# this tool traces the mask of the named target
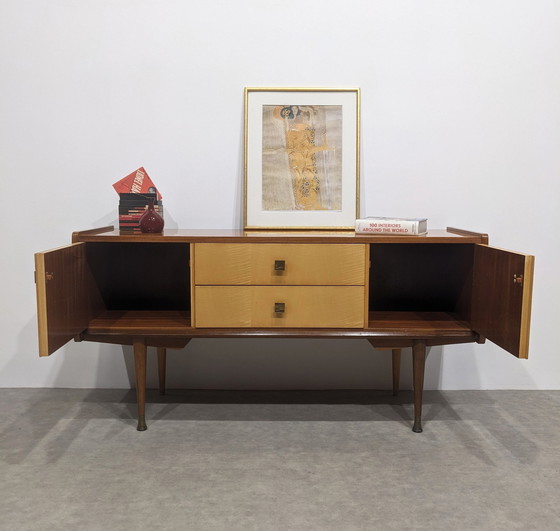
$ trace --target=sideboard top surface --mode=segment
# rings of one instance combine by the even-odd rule
[[[430,230],[426,235],[416,236],[367,235],[357,234],[352,231],[262,231],[195,229],[165,229],[162,234],[124,234],[110,226],[97,229],[75,232],[72,236],[72,242],[178,242],[194,242],[198,243],[213,242],[280,243],[380,243],[488,243],[488,238],[486,234],[472,232],[449,228],[445,230]]]

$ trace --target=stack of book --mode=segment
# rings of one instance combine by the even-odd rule
[[[120,197],[118,210],[119,226],[119,231],[127,233],[141,233],[139,223],[140,219],[146,211],[151,199],[154,199],[154,208],[163,218],[163,213],[162,196],[155,186],[144,167],[141,167],[136,170],[112,185]]]
[[[423,235],[427,233],[427,218],[398,218],[376,217],[367,217],[356,220],[355,233],[360,234],[402,235],[406,236],[415,235]]]
[[[154,209],[163,217],[163,205],[161,200],[158,200],[156,193],[120,193],[118,213],[119,221],[119,229],[121,233],[141,233],[139,223],[140,219],[147,209],[150,199],[154,199]]]

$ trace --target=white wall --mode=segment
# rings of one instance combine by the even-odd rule
[[[3,0],[0,7],[0,176],[2,184],[0,367],[0,386],[128,387],[131,375],[130,349],[106,345],[70,343],[49,359],[38,359],[32,253],[69,243],[71,232],[115,222],[118,197],[110,185],[143,164],[164,194],[167,226],[186,228],[233,228],[241,225],[243,86],[354,86],[362,88],[362,214],[428,217],[431,228],[455,226],[489,233],[492,244],[536,255],[530,360],[519,361],[491,344],[433,348],[427,363],[427,388],[560,388],[560,357],[557,353],[560,247],[559,183],[560,156],[560,3],[555,0],[348,0],[340,3],[321,0],[154,1],[142,0]],[[195,340],[183,351],[170,354],[170,385],[180,387],[387,387],[390,381],[388,354],[372,351],[364,340],[333,341]],[[403,366],[404,385],[410,384],[408,361]]]

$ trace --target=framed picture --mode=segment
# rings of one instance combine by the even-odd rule
[[[316,88],[245,88],[244,214],[244,229],[354,229],[356,219],[359,215],[359,179],[360,89]]]

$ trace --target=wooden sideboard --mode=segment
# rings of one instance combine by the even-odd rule
[[[161,392],[165,389],[166,348],[182,348],[193,338],[283,337],[288,338],[364,338],[375,347],[392,349],[394,388],[398,387],[400,348],[412,347],[414,394],[414,432],[422,432],[421,417],[426,347],[490,340],[519,358],[527,358],[528,348],[534,257],[490,247],[487,235],[451,228],[417,236],[356,235],[352,232],[295,232],[167,230],[162,234],[124,235],[110,227],[103,228],[73,233],[71,246],[35,254],[40,356],[48,356],[72,339],[132,345],[134,351],[138,408],[138,430],[145,430],[146,347],[157,346]]]

